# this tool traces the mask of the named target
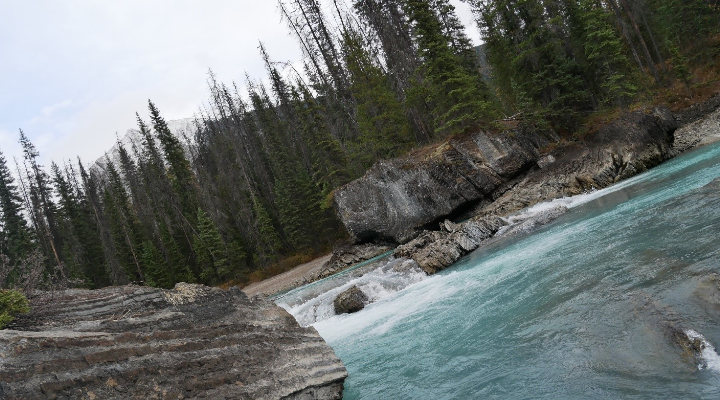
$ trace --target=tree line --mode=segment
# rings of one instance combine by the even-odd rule
[[[147,117],[136,116],[141,140],[128,147],[118,142],[118,156],[90,169],[80,160],[42,166],[37,149],[21,130],[19,136],[24,154],[11,160],[0,154],[0,286],[21,287],[29,282],[69,279],[88,288],[135,282],[167,288],[180,281],[205,283],[246,282],[286,256],[326,250],[344,234],[331,205],[333,190],[366,172],[375,162],[446,137],[478,129],[497,130],[497,121],[512,115],[563,132],[572,132],[593,111],[625,106],[654,90],[681,82],[690,87],[692,67],[716,60],[720,9],[716,0],[469,0],[485,45],[474,48],[449,0],[357,0],[353,1],[281,0],[278,8],[304,54],[299,72],[290,64],[273,60],[261,43],[259,49],[267,71],[266,80],[226,84],[209,75],[210,100],[198,111],[192,138],[174,136],[155,104],[149,101]]]

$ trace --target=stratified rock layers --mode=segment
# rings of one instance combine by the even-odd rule
[[[362,177],[338,189],[334,195],[335,208],[346,229],[355,239],[364,240],[387,239],[402,243],[413,237],[419,228],[453,212],[460,208],[489,198],[498,187],[534,166],[539,156],[539,148],[550,141],[542,135],[516,132],[505,135],[495,135],[479,132],[472,135],[464,135],[432,148],[429,154],[414,153],[402,158],[378,162]]]
[[[238,289],[223,290],[199,285],[178,284],[173,291],[133,286],[114,287],[98,290],[69,290],[37,298],[33,302],[33,311],[19,320],[10,330],[0,331],[0,399],[177,399],[184,398],[235,399],[340,399],[347,372],[341,362],[313,328],[303,328],[283,309],[263,300],[250,300]]]

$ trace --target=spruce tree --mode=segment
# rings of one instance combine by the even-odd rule
[[[418,44],[422,64],[423,75],[431,85],[429,87],[416,91],[416,101],[425,101],[431,104],[436,132],[447,134],[460,132],[469,127],[489,123],[496,115],[496,111],[490,99],[488,91],[478,76],[473,76],[463,67],[460,59],[453,52],[448,43],[448,38],[443,35],[442,27],[428,0],[406,0],[404,4],[404,8],[412,23],[414,36]]]
[[[0,152],[0,253],[8,257],[10,265],[15,265],[27,256],[31,250],[35,248],[32,232],[28,226],[23,214],[22,200],[15,184],[13,176],[8,166],[5,156]]]
[[[375,64],[362,44],[360,34],[349,31],[344,34],[343,49],[345,57],[345,63],[351,75],[351,90],[356,101],[359,137],[353,141],[354,146],[352,155],[363,171],[370,167],[376,160],[390,158],[396,156],[410,147],[412,143],[410,125],[401,104],[397,99],[392,91],[387,77],[380,67]]]
[[[53,260],[56,266],[62,266],[62,257],[60,251],[62,243],[57,222],[57,209],[52,200],[52,196],[49,177],[39,162],[39,152],[22,130],[20,130],[20,143],[22,147],[26,166],[26,172],[29,184],[29,196],[32,207],[33,220],[36,226],[36,237],[40,238],[41,248],[46,260]],[[52,266],[48,265],[48,273]]]
[[[232,273],[229,263],[226,246],[223,239],[214,223],[202,209],[198,209],[197,221],[198,221],[197,233],[193,237],[193,248],[201,268],[200,279],[203,283],[210,284],[221,282],[230,278]]]

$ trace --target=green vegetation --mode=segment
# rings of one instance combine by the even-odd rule
[[[30,311],[28,300],[22,293],[16,290],[0,290],[0,329],[2,329],[8,324],[13,321],[18,314],[26,313]]]
[[[719,26],[720,5],[714,0],[470,0],[485,45],[473,48],[449,0],[360,0],[322,4],[317,0],[282,0],[279,7],[292,33],[296,35],[304,54],[303,72],[273,60],[261,44],[259,53],[266,65],[268,85],[248,79],[244,84],[225,85],[209,75],[210,103],[197,114],[196,131],[188,141],[173,134],[155,103],[148,102],[148,122],[137,116],[140,141],[127,148],[118,142],[117,154],[88,169],[82,162],[51,165],[49,175],[40,163],[38,152],[21,130],[23,157],[12,171],[0,154],[0,254],[6,262],[0,286],[10,288],[27,281],[23,261],[34,253],[45,268],[32,281],[52,282],[61,276],[91,287],[137,282],[167,288],[181,281],[217,284],[225,282],[243,283],[277,273],[330,248],[344,233],[331,207],[333,190],[361,175],[378,160],[399,156],[413,149],[474,129],[494,130],[499,120],[513,116],[569,135],[637,103],[688,98],[718,90]]]

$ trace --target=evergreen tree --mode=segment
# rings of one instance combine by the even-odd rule
[[[149,240],[145,240],[141,246],[141,250],[140,257],[142,264],[145,268],[145,282],[150,286],[165,288],[171,288],[175,283],[169,274],[169,268],[166,264],[161,254],[153,242]]]
[[[408,149],[411,144],[411,135],[410,126],[401,104],[397,99],[392,91],[387,77],[379,66],[375,64],[361,43],[361,38],[358,33],[347,31],[344,36],[343,47],[345,58],[345,63],[351,75],[351,90],[356,101],[359,131],[360,135],[354,142],[353,157],[357,159],[361,170],[369,168],[375,160],[393,157]]]
[[[197,233],[193,237],[193,246],[198,262],[201,267],[200,280],[207,284],[220,282],[229,279],[232,273],[227,254],[227,248],[217,228],[214,223],[202,209],[198,209],[198,213],[197,217],[198,223]]]
[[[24,157],[26,165],[26,172],[29,184],[29,196],[32,207],[32,213],[36,231],[36,236],[41,239],[42,246],[41,247],[47,260],[54,260],[56,266],[62,266],[60,250],[62,246],[59,235],[59,229],[57,225],[57,209],[52,200],[51,188],[49,184],[49,178],[47,174],[39,163],[39,154],[36,148],[22,130],[20,130],[20,143],[23,149]]]
[[[431,104],[436,131],[442,133],[455,133],[475,125],[489,123],[494,117],[496,112],[490,100],[487,89],[478,76],[473,76],[463,67],[460,59],[453,52],[448,43],[448,38],[443,35],[442,27],[428,0],[407,0],[404,4],[404,8],[411,21],[423,64],[421,68],[431,86],[416,90],[417,96]]]
[[[598,6],[596,0],[580,0],[579,12],[582,23],[582,32],[578,35],[583,44],[583,51],[589,65],[588,80],[593,83],[592,89],[602,103],[627,104],[639,89],[634,83],[630,62],[626,54],[626,50],[619,35],[612,25],[612,16],[607,9]]]
[[[7,164],[5,156],[0,151],[0,253],[8,257],[8,261],[10,265],[14,265],[21,261],[35,246],[33,242],[33,235],[23,216],[23,211],[22,200],[15,185],[13,176]]]

